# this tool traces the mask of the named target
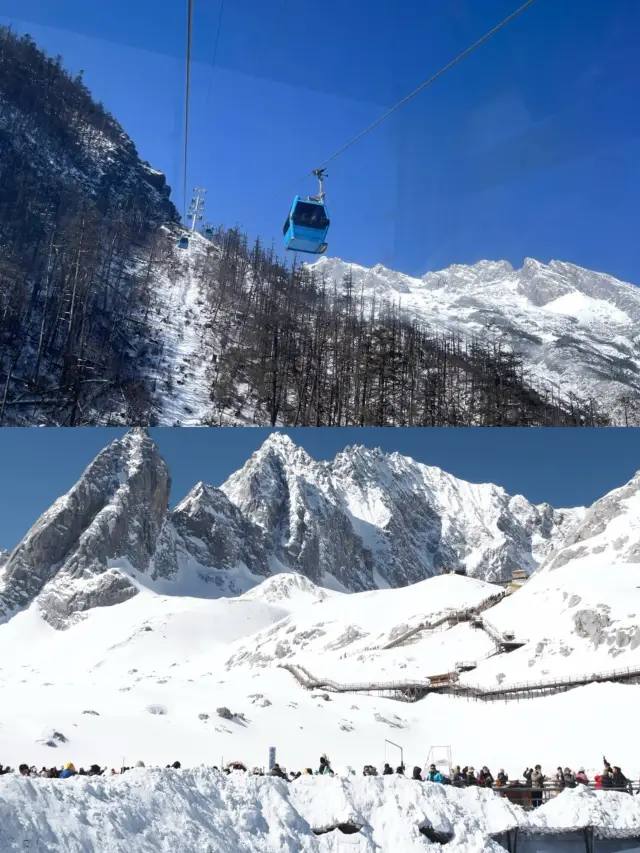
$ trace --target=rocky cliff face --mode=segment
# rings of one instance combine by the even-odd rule
[[[521,496],[511,496],[494,484],[473,485],[396,453],[390,455],[362,447],[349,447],[330,463],[317,463],[285,435],[272,434],[261,449],[221,487],[243,514],[264,530],[273,552],[286,567],[300,571],[319,584],[331,583],[330,575],[349,591],[408,585],[437,573],[444,567],[462,569],[485,580],[507,579],[514,568],[534,569],[577,523],[581,510],[555,510],[550,505],[534,506]]]
[[[185,592],[198,595],[237,595],[245,591],[261,578],[271,574],[268,543],[262,529],[243,516],[242,512],[218,489],[199,483],[175,509],[163,529],[153,561],[152,578],[169,580]],[[204,585],[211,585],[206,594]]]
[[[165,594],[211,597],[242,594],[268,576],[282,571],[295,572],[319,586],[349,591],[405,586],[439,573],[443,567],[466,570],[468,574],[491,581],[507,578],[515,567],[532,571],[565,541],[578,541],[584,510],[557,510],[548,505],[536,506],[491,484],[472,484],[398,454],[358,447],[348,448],[330,462],[317,462],[285,436],[274,432],[248,462],[219,489],[200,483],[169,513],[169,472],[154,443],[143,430],[134,430],[99,453],[75,486],[40,518],[0,569],[0,616],[6,618],[35,602],[49,623],[61,628],[90,608],[116,604],[134,595],[142,584]]]
[[[604,562],[640,563],[640,471],[628,483],[604,496],[587,509],[582,520],[566,538],[562,544],[550,557],[544,567],[545,571],[553,571],[573,561],[588,557],[597,557]]]
[[[37,600],[44,617],[55,627],[63,627],[69,618],[93,607],[108,606],[127,599],[136,593],[136,586],[126,569],[142,573],[147,571],[166,517],[170,485],[168,469],[151,439],[142,431],[133,430],[121,440],[115,441],[96,457],[73,488],[56,502],[37,522],[7,560],[0,576],[0,615],[5,617]]]

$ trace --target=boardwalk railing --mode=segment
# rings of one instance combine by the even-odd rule
[[[437,693],[482,701],[517,700],[549,695],[593,683],[607,682],[640,683],[640,668],[631,668],[577,676],[570,676],[537,681],[503,684],[492,687],[460,683],[458,672],[452,672],[447,675],[433,676],[433,683],[430,679],[423,680],[379,682],[341,683],[328,679],[319,678],[313,675],[304,667],[297,663],[280,664],[280,667],[290,672],[305,689],[320,689],[331,692],[342,693],[371,693],[409,702],[418,701],[430,693]]]
[[[501,632],[490,623],[485,620],[480,614],[496,605],[509,594],[512,590],[505,589],[493,594],[475,606],[459,610],[450,610],[430,620],[426,620],[409,629],[398,636],[377,648],[385,651],[402,645],[421,632],[433,630],[448,622],[450,626],[464,622],[470,622],[486,632],[500,650],[506,651],[524,645],[525,641],[516,641],[512,634]],[[366,650],[372,650],[377,647],[370,647]]]

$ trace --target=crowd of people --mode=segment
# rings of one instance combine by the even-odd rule
[[[34,766],[30,766],[24,763],[19,765],[18,772],[21,776],[55,779],[60,778],[64,779],[76,776],[92,776],[120,775],[132,769],[131,767],[123,767],[118,770],[111,768],[102,768],[97,764],[92,764],[88,770],[82,767],[77,770],[73,762],[68,762],[60,769],[53,767],[48,768],[44,766],[39,770]],[[15,773],[13,767],[0,765],[0,776]],[[177,761],[170,765],[166,768],[180,769],[181,763]],[[135,763],[135,768],[145,768],[144,762],[140,761]]]
[[[548,776],[543,773],[541,765],[525,768],[521,778],[510,779],[503,768],[494,776],[486,765],[476,772],[474,766],[454,767],[449,774],[444,773],[433,763],[425,773],[420,766],[414,766],[411,777],[415,781],[449,785],[460,787],[477,786],[508,791],[529,791],[533,808],[542,803],[543,791],[551,789],[557,791],[585,784],[595,788],[633,793],[633,784],[624,774],[619,766],[611,765],[603,755],[603,770],[590,780],[582,767],[576,773],[569,767],[558,766],[555,774]],[[260,776],[270,776],[292,781],[306,775],[335,775],[329,758],[323,753],[316,769],[308,767],[300,771],[287,771],[276,762],[270,770],[257,767],[250,769],[241,761],[232,761],[220,770],[216,765],[212,769],[227,774],[237,771]],[[42,767],[39,771],[35,766],[21,764],[17,771],[22,776],[65,779],[76,776],[91,776],[120,775],[133,768],[124,766],[119,770],[103,768],[94,763],[87,771],[81,766],[78,771],[73,763],[66,763],[62,769]],[[369,764],[363,767],[363,776],[406,775],[404,764],[395,768],[386,762],[380,772],[376,766]],[[11,767],[0,765],[0,775],[15,772]],[[166,769],[181,769],[181,763],[176,761]],[[144,762],[138,761],[134,767],[145,768]],[[348,767],[349,774],[355,775],[356,771]]]

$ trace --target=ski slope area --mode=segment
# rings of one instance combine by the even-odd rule
[[[558,829],[592,826],[623,837],[640,833],[640,801],[621,793],[568,790],[531,814],[488,791],[477,788],[460,789],[395,777],[340,778],[302,777],[290,784],[282,780],[257,777],[235,772],[228,776],[201,766],[190,770],[138,769],[117,777],[79,777],[69,780],[24,779],[18,776],[0,776],[0,840],[3,852],[30,850],[36,853],[176,853],[329,853],[396,853],[420,853],[432,845],[419,830],[432,830],[448,840],[447,849],[464,853],[504,850],[493,838],[517,827],[525,833],[542,835]],[[349,825],[358,831],[345,836],[337,825]]]
[[[205,327],[208,316],[202,292],[198,268],[212,244],[198,233],[189,235],[189,249],[174,248],[176,267],[167,266],[156,281],[155,334],[164,344],[157,369],[158,375],[155,395],[159,409],[159,426],[200,426],[210,410],[209,386],[206,375],[214,354],[210,336]]]

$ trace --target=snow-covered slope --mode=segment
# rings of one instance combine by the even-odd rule
[[[206,330],[211,324],[208,307],[205,300],[201,268],[208,253],[215,252],[215,247],[199,233],[189,235],[189,250],[179,249],[176,244],[177,237],[172,235],[171,256],[154,276],[153,307],[151,318],[152,337],[162,342],[162,352],[154,369],[159,379],[155,387],[155,398],[158,411],[158,424],[162,426],[181,426],[201,425],[207,420],[211,406],[210,393],[210,381],[207,374],[215,354],[210,332]]]
[[[454,330],[464,336],[501,340],[523,354],[528,371],[544,386],[549,386],[568,400],[573,394],[583,399],[594,398],[607,412],[613,412],[621,423],[625,422],[623,397],[633,398],[626,406],[629,423],[640,423],[640,289],[603,273],[594,272],[565,262],[551,261],[549,266],[527,257],[521,269],[516,270],[506,261],[481,261],[471,266],[457,265],[416,278],[392,271],[380,265],[370,269],[333,258],[321,258],[311,267],[329,280],[341,281],[345,275],[352,275],[355,291],[400,302],[405,313],[417,317],[437,331]]]
[[[71,759],[81,765],[131,763],[140,758],[163,766],[177,758],[187,765],[241,759],[251,764],[265,764],[268,746],[277,746],[279,760],[290,769],[316,765],[318,755],[326,750],[339,770],[396,758],[394,747],[385,747],[385,739],[403,746],[407,763],[423,765],[433,744],[450,744],[455,763],[504,767],[515,776],[533,759],[555,767],[558,761],[596,771],[603,751],[635,775],[640,773],[640,748],[629,742],[628,733],[640,713],[640,687],[598,683],[563,694],[522,702],[479,703],[434,693],[414,705],[370,695],[304,690],[281,663],[299,663],[313,674],[340,682],[415,681],[452,668],[458,660],[476,660],[478,669],[461,677],[472,683],[520,682],[552,675],[599,672],[640,663],[638,649],[596,644],[572,619],[571,590],[590,586],[592,601],[609,602],[613,614],[640,608],[640,595],[632,580],[639,566],[629,564],[626,586],[618,593],[623,571],[613,576],[614,588],[607,591],[605,571],[598,587],[593,571],[580,588],[570,565],[538,575],[483,616],[501,629],[513,628],[527,644],[520,652],[499,653],[486,633],[461,624],[420,633],[409,643],[385,650],[379,647],[420,621],[483,602],[497,588],[471,578],[443,575],[404,589],[348,594],[326,591],[295,575],[273,577],[241,597],[210,599],[160,595],[148,588],[119,605],[92,609],[65,631],[56,631],[33,605],[0,626],[0,762],[50,764]],[[512,738],[505,749],[504,732],[527,730],[527,738]],[[539,720],[547,716],[556,720],[556,727],[540,727]],[[610,726],[610,708],[617,708],[617,726]],[[231,720],[218,715],[220,708],[231,709]]]

